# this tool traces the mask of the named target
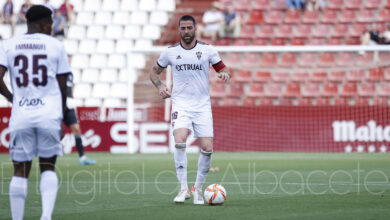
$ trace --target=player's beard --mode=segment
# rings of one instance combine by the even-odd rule
[[[191,44],[191,41],[192,43],[195,37],[195,33],[190,33],[192,34],[186,34],[181,36],[182,41],[186,44],[188,45]]]

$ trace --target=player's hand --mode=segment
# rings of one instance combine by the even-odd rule
[[[218,78],[220,78],[226,82],[228,82],[230,79],[230,74],[226,72],[218,72],[217,74]]]
[[[162,84],[161,85],[159,88],[159,92],[160,96],[164,99],[172,97],[171,96],[171,92],[170,90],[166,85]]]

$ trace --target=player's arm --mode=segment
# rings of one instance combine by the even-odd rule
[[[150,80],[159,91],[160,96],[164,99],[167,98],[171,97],[171,92],[169,88],[161,81],[160,76],[161,72],[165,69],[157,64],[155,64],[152,68],[150,74]]]
[[[214,69],[217,73],[218,78],[220,78],[226,82],[228,82],[230,80],[231,76],[230,70],[228,69],[222,61],[220,61],[212,65]]]
[[[66,108],[67,90],[67,83],[66,85],[68,74],[57,74],[57,76],[56,77],[60,88],[62,100],[62,105],[63,113],[64,113]]]
[[[0,94],[2,94],[8,101],[12,103],[13,97],[12,93],[9,90],[6,85],[4,81],[4,77],[7,70],[5,67],[0,65]]]

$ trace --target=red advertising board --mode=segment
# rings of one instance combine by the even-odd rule
[[[214,129],[214,145],[215,151],[263,151],[286,152],[387,152],[390,145],[390,124],[389,107],[383,106],[318,106],[314,107],[296,106],[260,106],[258,107],[213,107]],[[135,121],[135,140],[130,151],[127,147],[127,125],[126,121],[127,115],[126,109],[120,108],[78,108],[78,114],[83,135],[83,141],[86,151],[117,152],[162,153],[172,152],[173,141],[169,129],[169,123],[163,120],[164,111],[162,107],[137,108],[134,113]],[[10,112],[10,108],[0,108],[0,153],[8,152],[8,123]],[[75,152],[74,139],[68,128],[62,141],[65,153]],[[197,152],[196,141],[191,140],[191,151]]]

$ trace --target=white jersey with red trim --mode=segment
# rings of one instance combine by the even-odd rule
[[[209,80],[210,64],[217,68],[220,66],[224,66],[218,53],[213,46],[197,41],[195,45],[192,49],[184,49],[180,43],[174,45],[169,47],[164,51],[161,54],[157,62],[160,67],[165,68],[170,64],[172,68],[173,86],[171,97],[172,101],[172,108],[176,110],[181,110],[198,112],[211,111],[210,97]]]
[[[71,72],[66,52],[62,43],[56,39],[48,35],[37,33],[35,34],[27,34],[4,41],[0,51],[0,65],[7,67],[9,70],[13,96],[12,111],[9,127],[11,131],[25,128],[34,127],[53,129],[60,129],[60,125],[62,118],[62,98],[58,82],[56,78],[56,74],[66,74]]]

